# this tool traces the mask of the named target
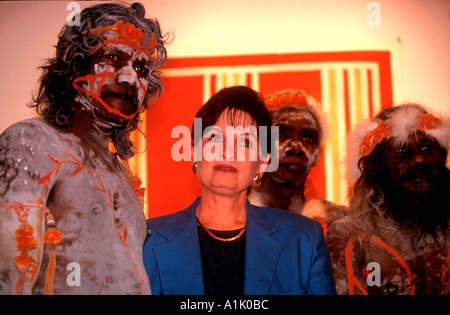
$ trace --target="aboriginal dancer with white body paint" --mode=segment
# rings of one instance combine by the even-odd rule
[[[59,35],[55,56],[44,66],[39,90],[34,102],[39,117],[16,123],[3,132],[0,138],[0,294],[151,294],[150,286],[144,266],[142,249],[148,233],[141,203],[143,189],[139,187],[139,179],[132,174],[123,159],[134,155],[134,147],[129,137],[130,132],[138,128],[139,115],[160,96],[163,90],[158,69],[165,64],[167,58],[164,39],[157,20],[145,18],[145,9],[139,2],[131,5],[102,3],[85,9],[80,13],[80,23],[64,26]],[[111,141],[115,149],[109,149]]]

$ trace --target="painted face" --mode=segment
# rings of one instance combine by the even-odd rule
[[[74,80],[74,87],[85,95],[79,95],[76,100],[82,104],[84,110],[90,113],[96,118],[112,124],[125,125],[136,116],[140,107],[143,106],[149,82],[149,73],[153,67],[150,58],[141,50],[131,46],[125,41],[107,43],[94,51],[90,54],[87,75]],[[118,36],[113,32],[110,31],[101,35],[104,38],[112,40]]]
[[[233,195],[245,191],[251,184],[256,173],[260,172],[261,168],[262,162],[258,153],[259,149],[257,130],[252,120],[248,114],[243,117],[241,122],[242,128],[235,127],[228,122],[226,117],[226,113],[223,113],[215,124],[210,128],[205,129],[202,141],[196,145],[201,147],[203,154],[202,159],[197,162],[197,174],[202,184],[203,189],[209,190],[219,194]]]
[[[279,127],[279,167],[277,171],[272,173],[268,173],[276,182],[297,185],[304,183],[311,169],[315,164],[320,154],[320,150],[319,135],[316,123],[311,113],[305,110],[286,107],[280,107],[272,111],[272,115],[273,125]]]
[[[423,131],[409,136],[407,143],[397,148],[390,140],[382,142],[382,155],[381,162],[387,169],[391,173],[392,177],[399,187],[406,191],[428,191],[433,183],[433,174],[438,170],[445,168],[446,158],[445,150],[433,139],[429,137]]]

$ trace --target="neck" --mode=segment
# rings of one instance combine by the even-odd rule
[[[78,116],[74,126],[72,126],[70,131],[77,135],[81,138],[88,139],[90,142],[103,149],[108,149],[112,131],[113,129],[112,127],[100,122],[95,121],[82,112],[80,112]]]
[[[210,192],[205,189],[202,189],[201,197],[201,201],[196,210],[197,217],[202,225],[210,229],[219,230],[233,230],[243,228],[246,223],[246,209],[245,204],[247,197],[245,192],[236,196],[225,196]]]
[[[264,196],[264,202],[267,207],[271,207],[286,210],[292,212],[300,212],[303,207],[305,202],[305,198],[304,193],[305,187],[304,183],[297,185],[291,185],[287,183],[280,183],[275,181],[269,176],[265,176],[261,184],[260,188],[257,192],[263,196]]]

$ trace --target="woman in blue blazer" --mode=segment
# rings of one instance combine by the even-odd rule
[[[216,94],[198,111],[196,118],[202,118],[202,138],[193,137],[193,170],[199,177],[201,184],[201,196],[188,208],[173,214],[148,220],[150,235],[144,246],[144,261],[153,294],[204,295],[238,294],[255,295],[280,294],[335,294],[335,289],[332,281],[329,250],[324,240],[322,228],[318,222],[299,215],[276,209],[258,207],[248,203],[247,194],[252,181],[259,181],[269,165],[268,156],[273,138],[261,126],[271,126],[271,118],[260,95],[250,88],[240,86],[223,89]]]

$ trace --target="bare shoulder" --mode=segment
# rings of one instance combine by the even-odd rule
[[[51,147],[58,147],[59,144],[55,137],[56,129],[47,123],[40,117],[30,119],[18,122],[7,128],[0,136],[0,196],[6,197],[6,192],[13,193],[15,197],[18,193],[22,196],[26,195],[25,191],[32,191],[36,190],[37,182],[44,172],[49,167],[47,159],[45,158]],[[36,198],[34,194],[28,198]]]
[[[26,135],[27,131],[31,131],[33,130],[42,128],[43,129],[50,128],[54,128],[42,117],[40,116],[28,119],[19,121],[12,124],[7,128],[6,128],[2,134],[2,136],[11,134],[16,134],[14,133],[19,132],[21,136],[22,135]]]
[[[11,149],[23,147],[36,147],[40,144],[45,143],[49,143],[51,137],[57,133],[57,129],[49,124],[41,117],[37,117],[17,122],[8,127],[0,136],[0,149],[6,148]]]
[[[349,208],[344,205],[339,205],[325,199],[319,198],[321,199],[312,199],[307,202],[304,207],[301,213],[303,215],[312,218],[323,218],[327,225],[329,225],[333,222],[349,214]]]
[[[342,218],[335,221],[329,225],[326,234],[326,238],[329,243],[334,240],[346,240],[356,233],[356,227],[355,218],[351,215],[347,215]]]
[[[49,123],[42,117],[37,117],[17,122],[6,129],[0,136],[0,159],[11,158],[18,162],[28,159],[34,163],[39,161],[46,160],[45,156],[49,153],[58,155],[62,151],[61,148],[76,148],[80,143],[80,139],[71,133],[68,129],[57,127]]]

